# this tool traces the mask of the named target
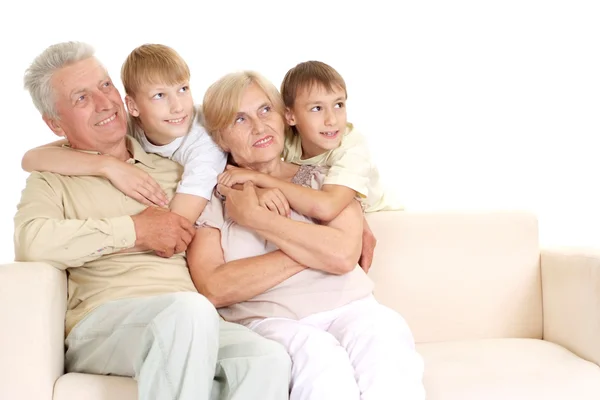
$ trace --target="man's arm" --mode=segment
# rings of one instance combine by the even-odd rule
[[[102,256],[133,247],[136,241],[136,234],[133,220],[128,216],[99,219],[65,219],[61,196],[55,192],[47,180],[40,173],[32,173],[28,179],[20,201],[14,221],[15,228],[14,239],[16,261],[43,261],[48,262],[60,268],[77,267]]]
[[[226,198],[225,207],[228,215],[237,223],[255,231],[267,240],[273,243],[285,253],[301,264],[316,269],[335,274],[345,274],[354,268],[360,256],[363,227],[363,217],[361,207],[355,200],[349,205],[331,222],[321,225],[296,221],[271,212],[259,206],[258,199],[252,183],[246,182],[242,191],[232,189],[219,185],[218,189]]]
[[[98,176],[108,179],[115,187],[128,196],[148,206],[153,205],[166,206],[168,202],[165,194],[161,187],[147,173],[136,167],[111,156],[88,153],[74,150],[63,146],[69,143],[65,140],[61,140],[32,149],[26,152],[22,160],[22,168],[28,172],[36,171],[57,173],[62,175],[85,176]]]
[[[158,207],[151,207],[134,216],[122,216],[109,218],[65,219],[61,196],[40,173],[32,173],[28,179],[14,220],[15,226],[14,240],[16,261],[46,261],[61,269],[77,267],[106,255],[135,247],[139,249],[154,250],[166,257],[185,250],[193,237],[195,232],[192,225],[182,217]]]
[[[187,251],[187,258],[191,277],[198,291],[209,299],[217,308],[224,307],[251,299],[282,282],[305,268],[279,250],[264,255],[242,259],[225,263],[221,243],[221,234],[219,229],[207,227],[202,227],[197,230],[195,238]]]

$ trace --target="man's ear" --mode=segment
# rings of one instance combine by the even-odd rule
[[[128,111],[133,117],[138,117],[139,115],[139,111],[137,105],[135,101],[130,95],[126,95],[125,99],[125,103]]]
[[[285,113],[285,117],[286,121],[289,126],[295,126],[296,124],[295,116],[292,110],[288,107],[286,107]]]
[[[60,137],[65,137],[66,139],[66,135],[60,124],[60,122],[57,118],[53,118],[48,116],[44,114],[42,118],[47,125],[54,133],[56,135]]]

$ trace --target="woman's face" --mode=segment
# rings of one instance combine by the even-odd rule
[[[224,150],[230,152],[233,158],[239,166],[248,166],[270,162],[281,157],[284,144],[284,121],[283,116],[276,112],[268,97],[260,87],[251,83],[245,90],[242,96],[237,114],[235,115],[231,125],[223,131],[221,136]]]

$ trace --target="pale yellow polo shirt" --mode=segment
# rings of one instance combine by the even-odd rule
[[[365,212],[371,212],[389,210],[403,210],[403,206],[392,194],[384,189],[377,166],[373,162],[364,136],[354,128],[352,124],[348,123],[346,132],[343,137],[339,147],[312,158],[302,159],[302,149],[300,136],[296,134],[288,134],[283,154],[285,161],[301,165],[316,165],[330,167],[323,184],[329,184],[345,186],[357,192],[361,198]]]
[[[183,252],[165,260],[150,252],[118,254],[113,253],[134,246],[136,239],[134,224],[130,216],[139,213],[147,207],[123,194],[104,178],[89,176],[65,176],[48,172],[34,172],[28,178],[14,220],[15,228],[14,238],[16,261],[43,261],[68,272],[68,303],[66,317],[66,335],[89,312],[100,305],[113,300],[157,295],[183,291],[196,291],[191,279]],[[144,171],[157,181],[170,200],[174,194],[183,169],[179,164],[157,155],[145,153],[137,141],[128,137],[128,148],[133,157],[128,161]]]

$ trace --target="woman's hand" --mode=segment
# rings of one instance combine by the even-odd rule
[[[217,190],[221,195],[225,197],[224,204],[226,213],[233,221],[242,226],[249,227],[255,222],[254,216],[261,213],[262,206],[260,206],[258,196],[254,186],[251,182],[246,182],[243,186],[243,190],[232,189],[221,184],[217,184]]]
[[[112,184],[124,194],[141,203],[148,206],[155,206],[164,207],[168,206],[168,200],[166,195],[162,189],[154,179],[148,174],[139,168],[110,156],[107,157],[105,165],[102,175],[108,179]]]
[[[225,171],[218,176],[218,183],[228,187],[232,187],[237,184],[243,184],[247,182],[252,182],[256,185],[258,185],[258,180],[261,174],[258,172],[243,168],[227,165]]]
[[[265,208],[282,216],[286,217],[290,217],[290,208],[289,203],[287,199],[280,190],[276,188],[270,189],[256,188],[256,192],[258,197],[259,203],[260,206]]]

